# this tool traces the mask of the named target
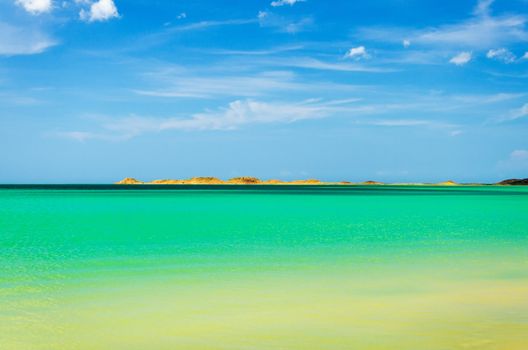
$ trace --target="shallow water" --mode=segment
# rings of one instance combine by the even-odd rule
[[[3,186],[0,191],[0,349],[390,349],[528,349],[528,189],[517,187],[354,187],[308,186],[32,186]]]

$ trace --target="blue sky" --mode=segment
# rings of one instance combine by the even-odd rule
[[[211,175],[226,178],[245,175],[284,179],[317,178],[325,180],[435,181],[488,182],[513,177],[528,177],[528,0],[460,0],[454,1],[412,0],[331,1],[313,0],[233,0],[229,1],[195,0],[0,0],[0,183],[106,183],[130,176],[145,180]]]

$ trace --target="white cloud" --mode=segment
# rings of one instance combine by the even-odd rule
[[[52,8],[52,0],[16,0],[16,4],[23,7],[26,11],[32,14],[39,14],[49,12]]]
[[[526,60],[528,60],[528,52],[525,52],[525,53],[522,57],[521,59]]]
[[[406,39],[402,41],[402,44],[404,48],[407,48],[411,46],[411,41],[407,39]]]
[[[185,19],[187,16],[188,15],[184,12],[180,13],[176,18],[179,19]]]
[[[292,6],[297,3],[307,1],[305,0],[277,0],[272,2],[271,1],[271,6],[276,7],[285,6],[283,5],[288,5]]]
[[[36,28],[30,26],[18,27],[6,23],[0,22],[0,55],[28,55],[41,53],[53,46],[57,45],[57,41],[50,37],[44,32]]]
[[[91,22],[100,21],[104,21],[119,17],[119,14],[116,6],[113,0],[98,0],[90,5],[90,9],[87,11],[83,9],[78,13],[81,19]]]
[[[470,52],[461,52],[450,59],[449,62],[458,66],[461,66],[466,64],[471,61],[472,57],[472,53]]]
[[[511,52],[505,48],[501,48],[497,49],[490,49],[487,53],[486,57],[490,59],[495,59],[501,61],[505,63],[511,63],[515,62],[516,58],[516,56]]]
[[[364,46],[358,46],[360,47],[351,48],[345,55],[346,58],[351,58],[357,60],[366,59],[370,58],[370,56]]]

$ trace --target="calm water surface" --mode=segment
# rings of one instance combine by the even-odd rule
[[[408,350],[473,349],[528,350],[528,187],[462,187],[202,186],[0,186],[0,349],[293,349],[404,349]]]

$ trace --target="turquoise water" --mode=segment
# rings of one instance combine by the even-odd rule
[[[528,349],[528,188],[516,187],[207,186],[40,186],[34,187],[0,187],[0,349],[427,349]]]

